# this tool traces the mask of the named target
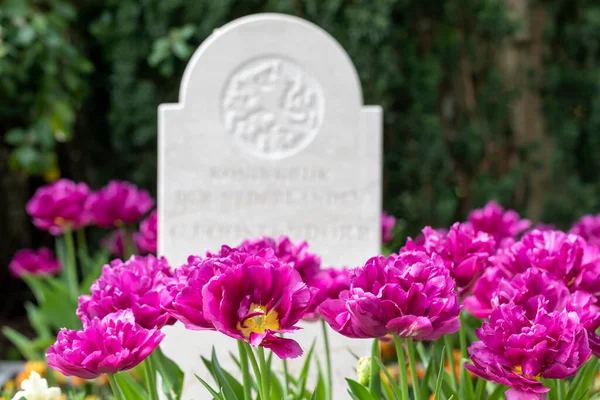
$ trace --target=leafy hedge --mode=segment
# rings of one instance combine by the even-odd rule
[[[182,71],[193,51],[215,28],[246,14],[269,11],[295,14],[318,24],[339,40],[350,55],[359,71],[367,104],[381,104],[385,110],[385,209],[401,218],[402,236],[415,233],[425,224],[444,226],[464,217],[467,211],[493,198],[534,218],[565,226],[583,213],[600,211],[600,41],[600,4],[592,0],[552,0],[525,3],[522,9],[510,9],[508,0],[116,0],[78,2],[62,0],[4,0],[0,6],[0,130],[3,134],[3,161],[15,172],[52,179],[61,174],[90,182],[95,187],[114,177],[125,178],[152,189],[156,182],[156,108],[159,103],[176,101]]]

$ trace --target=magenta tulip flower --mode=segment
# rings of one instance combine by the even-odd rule
[[[514,239],[531,225],[530,221],[525,219],[521,219],[518,213],[512,210],[506,210],[494,201],[489,201],[484,208],[473,210],[468,217],[468,221],[476,232],[486,232],[494,238],[498,246],[504,247],[508,239]]]
[[[409,239],[402,250],[421,250],[431,254],[435,253],[441,256],[456,282],[458,287],[467,288],[480,273],[489,266],[489,257],[495,252],[495,240],[485,232],[476,232],[467,224],[455,223],[449,231],[435,230],[430,227],[425,227],[422,231],[422,242],[418,244]]]
[[[298,271],[305,282],[309,282],[314,279],[316,275],[320,272],[321,260],[319,256],[310,252],[308,247],[308,243],[304,241],[293,242],[286,236],[280,236],[277,240],[267,237],[263,237],[256,239],[246,240],[236,249],[252,254],[262,249],[269,248],[273,249],[277,258],[282,262],[290,264]]]
[[[59,331],[56,343],[47,350],[46,358],[50,367],[67,376],[75,376],[85,379],[93,379],[102,374],[112,374],[135,367],[153,352],[164,338],[164,334],[157,328],[149,329],[144,328],[137,324],[133,312],[129,310],[121,310],[105,316],[101,319],[84,320],[84,328],[78,331],[63,329]]]
[[[12,275],[19,278],[26,274],[34,275],[38,276],[51,275],[58,273],[62,267],[60,261],[55,258],[50,250],[46,248],[40,248],[39,250],[27,249],[23,249],[16,252],[8,267]]]
[[[304,320],[313,321],[320,319],[320,315],[318,308],[326,299],[337,299],[342,291],[350,289],[350,271],[346,268],[339,269],[335,268],[321,270],[321,271],[312,281],[308,283],[308,286],[318,290],[315,295],[315,297],[309,309],[303,318]]]
[[[139,232],[134,234],[134,239],[136,246],[138,250],[141,254],[157,254],[157,212],[153,211],[150,216],[141,222]]]
[[[459,327],[459,306],[454,281],[450,276],[450,272],[440,257],[436,254],[429,255],[424,252],[414,251],[393,255],[388,259],[382,256],[372,258],[362,267],[351,270],[351,285],[349,290],[343,291],[338,299],[326,301],[318,308],[323,317],[332,328],[343,335],[354,338],[378,338],[388,334],[394,334],[400,337],[422,340],[435,340],[444,335],[456,332]]]
[[[387,243],[391,241],[393,237],[393,231],[396,224],[396,217],[389,215],[385,212],[382,212],[381,219],[382,239],[382,243]]]
[[[122,181],[111,181],[109,184],[98,191],[90,195],[86,205],[89,209],[96,224],[102,227],[118,227],[123,224],[129,224],[136,223],[142,219],[146,213],[150,211],[154,205],[154,201],[147,191],[138,189],[138,187],[130,183]]]
[[[176,320],[170,316],[165,309],[173,300],[167,288],[173,277],[173,273],[165,258],[156,258],[152,255],[144,256],[132,256],[128,261],[115,260],[109,265],[104,266],[100,278],[93,283],[90,289],[91,295],[80,295],[77,314],[80,319],[92,319],[96,317],[101,318],[119,310],[131,309],[138,324],[147,329],[173,324]]]
[[[299,329],[295,324],[302,318],[310,306],[316,290],[308,288],[297,271],[291,265],[283,263],[276,259],[264,258],[257,254],[248,256],[240,266],[226,269],[209,280],[202,290],[203,313],[206,320],[211,321],[216,330],[238,340],[246,341],[253,346],[260,346],[271,349],[279,358],[294,358],[302,355],[302,349],[295,340],[279,337],[280,333],[289,333]]]
[[[600,213],[595,215],[586,215],[581,218],[576,222],[573,225],[569,231],[569,233],[576,234],[584,238],[587,242],[596,246],[600,247]]]
[[[61,235],[65,229],[75,230],[83,227],[89,224],[91,220],[91,216],[86,206],[86,202],[90,194],[88,186],[84,183],[76,183],[67,179],[62,179],[53,183],[40,187],[26,205],[26,210],[33,220],[33,224],[40,229],[47,231],[53,235]]]
[[[473,364],[464,364],[469,371],[485,379],[512,387],[506,393],[507,400],[526,400],[545,399],[545,395],[549,390],[538,378],[563,379],[575,375],[577,371],[589,358],[591,354],[588,342],[588,336],[576,312],[557,311],[549,312],[544,306],[542,297],[538,297],[537,305],[531,303],[524,306],[509,304],[502,304],[492,312],[489,322],[484,322],[481,328],[476,330],[476,335],[482,341],[471,344],[469,351]]]

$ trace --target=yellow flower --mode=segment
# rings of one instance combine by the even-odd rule
[[[9,392],[7,393],[12,393],[16,388],[17,387],[14,380],[9,380],[5,382],[4,387],[4,391]]]
[[[30,361],[25,364],[24,372],[29,376],[32,371],[34,371],[40,375],[40,376],[44,376],[47,370],[47,367],[44,361]]]
[[[90,395],[86,396],[84,400],[95,400],[98,398],[94,395]]]

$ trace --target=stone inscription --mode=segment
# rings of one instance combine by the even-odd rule
[[[243,64],[236,70],[226,85],[222,103],[222,117],[226,128],[240,147],[260,158],[281,159],[295,154],[309,144],[317,134],[323,118],[324,108],[324,97],[318,82],[310,77],[294,62],[277,57],[262,57]]]

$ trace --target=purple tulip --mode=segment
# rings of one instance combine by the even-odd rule
[[[463,299],[462,304],[467,311],[476,317],[480,319],[488,318],[491,313],[493,308],[492,303],[492,299],[498,288],[498,284],[503,278],[510,277],[504,270],[498,267],[492,267],[485,270],[481,276],[476,280],[472,288],[471,295]]]
[[[586,215],[581,218],[576,222],[573,225],[569,231],[569,233],[576,234],[582,237],[589,243],[600,247],[600,213],[595,215]]]
[[[151,213],[149,217],[144,220],[140,223],[140,231],[134,234],[134,239],[136,246],[138,250],[141,254],[157,254],[157,212],[156,210]]]
[[[491,301],[493,308],[497,307],[501,304],[506,304],[510,303],[526,307],[537,304],[540,298],[542,299],[542,306],[549,311],[562,311],[565,307],[568,298],[570,294],[568,289],[564,282],[549,274],[534,267],[532,267],[525,272],[517,275],[511,278],[505,278],[500,281]]]
[[[350,289],[350,273],[347,268],[337,269],[335,268],[323,269],[311,282],[308,282],[308,286],[318,290],[315,295],[315,297],[309,309],[302,319],[312,322],[321,318],[318,308],[326,299],[337,299],[342,291]]]
[[[119,310],[131,309],[138,324],[147,329],[173,324],[176,320],[170,316],[164,308],[172,303],[172,298],[166,286],[173,278],[173,272],[165,259],[149,255],[144,257],[138,256],[133,256],[125,262],[116,259],[109,265],[104,266],[100,278],[93,283],[90,289],[91,295],[80,296],[77,314],[80,319],[91,319],[95,317],[101,318]]]
[[[304,241],[293,242],[286,236],[280,236],[277,240],[267,237],[263,237],[256,239],[246,240],[236,249],[252,254],[266,248],[270,248],[274,250],[276,256],[281,262],[290,264],[298,271],[305,282],[311,282],[320,271],[321,265],[321,260],[319,256],[309,252],[308,243]]]
[[[588,338],[591,351],[596,357],[600,357],[600,336],[595,333],[600,327],[600,303],[595,296],[583,291],[576,291],[569,296],[566,300],[566,310],[569,311],[576,312],[578,315],[582,324],[588,333]]]
[[[136,323],[133,312],[129,310],[122,310],[107,315],[100,319],[84,320],[84,328],[78,331],[63,329],[59,331],[56,343],[47,350],[46,357],[50,367],[67,376],[75,376],[85,379],[92,379],[97,377],[101,374],[112,374],[135,367],[153,352],[163,339],[164,335],[158,328],[146,329]]]
[[[108,185],[104,187],[97,192],[90,195],[86,205],[89,209],[95,222],[98,226],[110,228],[124,224],[131,224],[140,221],[145,214],[153,208],[155,202],[147,191],[138,189],[135,185],[122,181],[111,181]]]
[[[381,219],[382,239],[382,243],[386,243],[391,241],[393,237],[393,233],[396,222],[396,217],[389,215],[385,212],[382,212]]]
[[[428,255],[424,252],[414,251],[393,255],[388,259],[382,256],[372,258],[362,267],[351,270],[351,289],[341,292],[339,299],[327,300],[318,308],[326,322],[336,331],[351,338],[378,338],[390,333],[402,337],[423,340],[435,340],[443,335],[456,332],[459,327],[459,308],[455,283],[443,261],[437,254]]]
[[[207,257],[189,256],[187,262],[174,270],[174,278],[168,286],[172,302],[165,307],[169,314],[183,323],[187,330],[215,330],[213,323],[205,317],[203,306],[203,288],[213,277],[230,268],[235,268],[244,262],[248,255],[223,245],[219,254],[208,253]],[[273,250],[263,250],[263,253],[269,252],[274,260]]]
[[[302,355],[302,350],[298,343],[291,339],[281,338],[276,334],[293,332],[298,329],[295,325],[304,315],[310,306],[316,289],[309,289],[297,271],[289,265],[272,258],[265,258],[257,254],[246,257],[242,264],[234,268],[227,268],[209,280],[202,290],[203,312],[205,319],[212,322],[216,330],[233,338],[247,342],[254,346],[260,346],[271,349],[279,358],[294,358]]]
[[[91,220],[91,216],[86,207],[86,202],[90,194],[88,186],[84,183],[76,183],[67,179],[62,179],[53,183],[40,187],[26,205],[26,210],[33,220],[33,224],[40,229],[47,231],[53,235],[61,235],[65,228],[75,230],[83,227],[89,224]]]
[[[562,379],[575,375],[577,371],[591,356],[587,334],[576,312],[557,311],[549,312],[545,309],[542,298],[538,297],[537,304],[530,303],[525,306],[510,304],[502,304],[492,312],[489,322],[484,322],[481,328],[476,330],[476,334],[481,341],[475,342],[470,346],[469,351],[473,364],[465,364],[465,368],[482,378],[512,387],[506,393],[507,400],[528,399],[545,399],[545,395],[549,390],[538,378]]]
[[[495,249],[495,241],[491,236],[484,232],[475,233],[469,224],[454,223],[449,231],[435,230],[430,227],[425,227],[422,231],[423,239],[420,245],[409,239],[403,250],[422,250],[430,254],[436,253],[441,256],[456,282],[458,287],[467,288],[473,281],[489,264],[489,258]]]
[[[498,246],[504,247],[506,243],[506,239],[514,239],[531,225],[530,221],[525,219],[521,219],[518,213],[512,210],[506,210],[494,201],[489,201],[484,208],[473,210],[468,217],[468,221],[476,232],[486,232],[494,238]]]
[[[16,252],[8,267],[12,275],[19,278],[26,274],[37,275],[35,276],[53,275],[61,270],[62,266],[59,260],[55,259],[51,251],[46,248],[40,248],[39,250],[27,249],[23,249]]]
[[[115,230],[110,233],[101,239],[100,245],[109,251],[110,255],[120,258],[124,257],[124,249],[123,232],[120,230]]]

